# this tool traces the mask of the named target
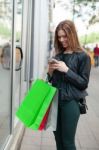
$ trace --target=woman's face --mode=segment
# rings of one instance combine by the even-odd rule
[[[66,32],[65,34],[64,30],[59,30],[58,33],[58,40],[62,45],[63,48],[67,48],[68,46],[68,42]]]

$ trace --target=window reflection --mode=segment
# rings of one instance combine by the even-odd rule
[[[11,116],[10,112],[11,108],[10,106],[11,102],[10,103],[11,97],[11,78],[11,72],[10,68],[11,56],[11,42],[12,36],[11,38],[12,32],[12,1],[10,0],[0,0],[0,149],[1,149],[10,133],[10,122]]]
[[[17,71],[21,70],[23,58],[23,53],[21,48],[20,47],[16,47],[16,52],[15,50],[16,54],[15,52],[16,56],[15,69]]]
[[[22,28],[22,0],[17,0],[17,9],[16,20],[17,24],[16,29],[16,44],[15,59],[15,92],[16,90],[15,95],[15,104],[14,109],[16,113],[16,110],[19,106],[20,105],[20,101],[21,89],[20,91],[21,85],[21,74],[23,58],[23,50],[21,48],[21,44]],[[13,123],[16,123],[16,119],[15,122]]]
[[[5,69],[10,69],[10,68],[11,64],[10,66],[11,62],[9,61],[11,61],[10,57],[11,59],[11,47],[9,43],[6,44],[2,47],[1,60],[2,67]]]
[[[5,69],[9,70],[11,67],[11,58],[10,60],[11,56],[11,47],[9,43],[5,45],[0,49],[0,61],[2,65],[3,69]],[[21,48],[20,47],[16,47],[15,52],[15,59],[16,57],[15,66],[15,71],[17,71],[21,69],[23,57],[23,53]]]
[[[17,0],[17,11],[16,20],[17,24],[16,29],[16,42],[17,46],[21,46],[21,33],[22,19],[22,0]]]

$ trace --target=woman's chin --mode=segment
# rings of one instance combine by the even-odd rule
[[[67,45],[63,45],[63,48],[67,48]]]

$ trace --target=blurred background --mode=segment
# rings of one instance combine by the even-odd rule
[[[95,113],[97,117],[99,116],[98,105],[99,107],[98,101],[99,93],[97,88],[99,81],[99,0],[15,0],[0,0],[0,150],[6,149],[11,150],[17,149],[20,142],[23,136],[25,129],[23,123],[22,125],[15,115],[17,109],[20,105],[24,97],[28,91],[31,85],[32,81],[38,78],[45,78],[46,73],[47,69],[48,58],[53,56],[54,52],[54,47],[53,43],[54,39],[54,32],[57,25],[60,21],[67,19],[73,20],[76,26],[79,39],[84,51],[86,51],[91,58],[92,70],[91,77],[91,81],[89,89],[89,92],[92,93],[92,88],[95,89],[95,93],[91,94],[91,98],[95,99],[95,103],[91,100],[92,103],[90,104],[91,108],[95,110]],[[99,144],[96,149],[99,150]],[[93,83],[95,83],[94,87],[92,87]]]

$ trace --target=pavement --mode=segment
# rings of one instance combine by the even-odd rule
[[[87,101],[88,109],[87,114],[83,115],[81,115],[79,121],[76,134],[76,144],[77,150],[99,150],[99,68],[92,68],[91,73],[91,75],[88,90],[89,96],[87,97]],[[23,139],[21,145],[20,150],[56,150],[56,147],[54,137],[52,132],[46,131],[35,131],[26,128]]]

